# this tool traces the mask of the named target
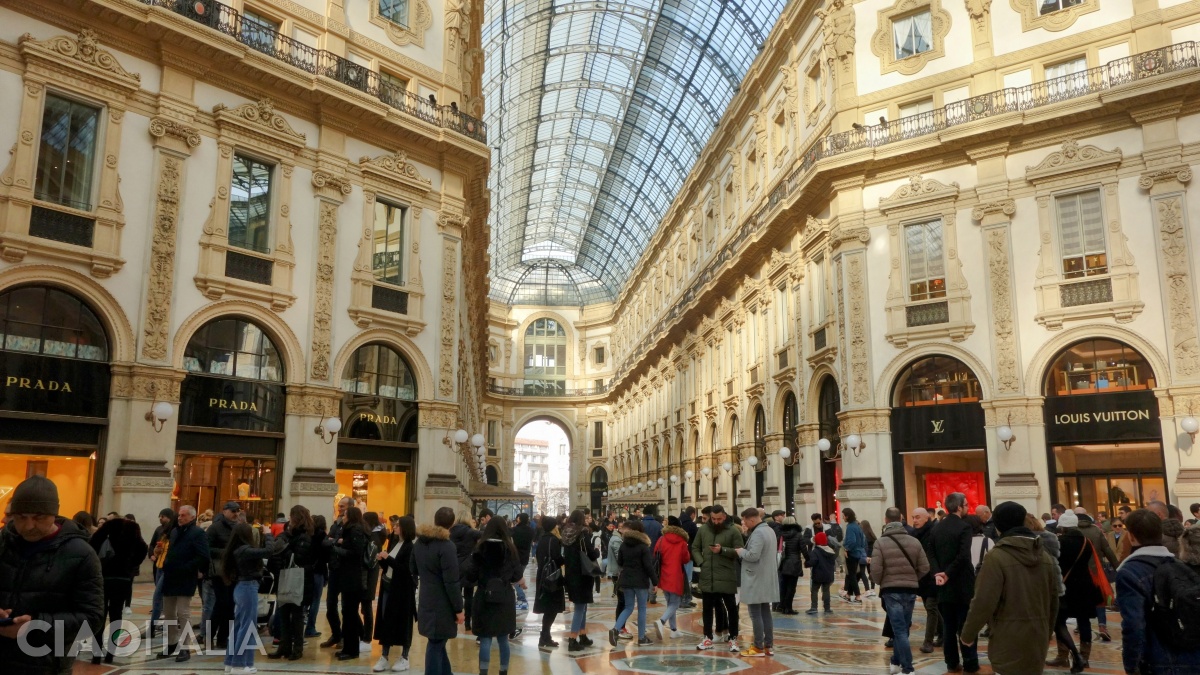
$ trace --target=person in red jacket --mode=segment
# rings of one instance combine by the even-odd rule
[[[676,638],[683,636],[677,629],[676,614],[681,604],[686,582],[684,573],[685,565],[691,560],[689,549],[689,536],[685,530],[675,525],[668,525],[663,529],[663,533],[654,547],[654,555],[661,559],[661,566],[659,586],[664,592],[667,604],[667,608],[662,617],[653,623],[660,640],[664,637],[665,628],[669,625],[669,637]]]

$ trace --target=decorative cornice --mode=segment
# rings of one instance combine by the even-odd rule
[[[302,145],[306,139],[306,134],[296,131],[286,119],[275,111],[272,99],[264,98],[254,103],[246,103],[231,109],[222,104],[214,105],[213,112],[218,120],[227,119],[243,124],[247,122],[267,129],[274,135],[283,137]]]
[[[318,189],[325,188],[329,188],[344,195],[349,195],[352,189],[352,185],[346,177],[319,170],[315,170],[312,175],[312,186]]]
[[[909,176],[909,182],[898,187],[890,196],[879,198],[878,208],[881,212],[886,213],[891,210],[926,202],[945,199],[956,199],[959,193],[959,185],[956,181],[946,185],[935,179],[926,179],[915,173]]]
[[[149,121],[149,134],[155,138],[161,138],[168,136],[177,138],[184,142],[190,148],[197,148],[201,143],[201,135],[196,128],[166,117],[156,116]]]
[[[70,58],[135,84],[140,84],[140,74],[127,71],[110,52],[99,48],[96,38],[96,34],[91,28],[83,28],[75,39],[64,35],[38,42],[30,33],[23,34],[17,41],[23,53],[31,48],[42,50]]]
[[[361,157],[359,161],[360,169],[365,173],[371,173],[382,179],[400,183],[426,193],[432,189],[432,181],[421,174],[415,164],[409,160],[406,152],[400,151],[393,154],[382,155],[374,158],[367,156]]]
[[[1120,149],[1107,151],[1092,145],[1080,145],[1077,141],[1068,139],[1062,144],[1062,149],[1051,153],[1037,165],[1026,167],[1026,180],[1033,182],[1066,173],[1088,170],[1104,166],[1118,164],[1122,161],[1123,156]]]
[[[1004,198],[993,201],[982,202],[973,208],[971,216],[973,221],[982,221],[987,215],[996,214],[1002,214],[1008,216],[1014,215],[1016,210],[1015,201],[1010,198]]]
[[[1189,183],[1192,177],[1192,172],[1190,166],[1184,165],[1178,165],[1142,173],[1138,181],[1139,187],[1145,190],[1149,190],[1157,183],[1175,180],[1184,184]]]

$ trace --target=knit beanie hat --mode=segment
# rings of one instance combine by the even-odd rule
[[[15,514],[57,515],[59,510],[59,497],[56,485],[44,476],[34,475],[20,483],[14,490],[10,503],[10,513]]]
[[[818,532],[814,537],[814,541],[816,545],[820,546],[824,546],[828,545],[828,538],[825,532]]]
[[[998,505],[992,513],[992,520],[998,532],[1002,534],[1010,529],[1023,526],[1027,511],[1021,504],[1011,501],[1007,501]]]
[[[159,517],[175,518],[175,512],[169,508],[165,508],[159,511]]]
[[[1078,527],[1079,523],[1079,518],[1074,512],[1066,512],[1060,516],[1057,522],[1058,527],[1061,528]]]

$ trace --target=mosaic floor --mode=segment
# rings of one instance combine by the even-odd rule
[[[776,656],[772,659],[741,659],[718,650],[699,652],[694,647],[700,638],[702,617],[699,609],[681,610],[679,624],[683,637],[658,641],[651,628],[648,634],[656,644],[642,648],[623,641],[615,650],[608,646],[605,633],[614,618],[614,605],[609,584],[603,585],[602,600],[589,609],[588,631],[596,645],[569,657],[561,633],[569,627],[570,613],[558,619],[553,633],[563,645],[551,655],[537,650],[541,616],[521,611],[517,620],[524,623],[525,633],[513,644],[509,674],[606,675],[621,673],[679,673],[713,675],[732,672],[747,675],[796,675],[810,673],[840,673],[850,675],[887,674],[890,653],[880,635],[885,615],[877,598],[867,598],[862,605],[851,605],[835,598],[832,615],[775,616]],[[126,673],[157,673],[182,675],[223,671],[222,655],[196,656],[181,665],[171,660],[157,661],[144,648],[130,658],[117,658],[115,664],[95,666],[85,662],[76,664],[75,675],[116,675]],[[380,654],[379,644],[373,645],[372,656],[338,663],[331,649],[319,649],[318,640],[309,639],[303,660],[292,662],[272,661],[258,655],[255,665],[261,673],[368,673]],[[1115,675],[1121,673],[1119,616],[1110,612],[1109,627],[1114,639],[1112,643],[1095,642],[1088,673]],[[473,636],[463,633],[448,646],[455,674],[472,675],[479,673],[477,662],[478,649]],[[151,590],[148,584],[136,585],[133,614],[126,618],[142,625],[148,618]],[[925,675],[946,673],[940,650],[932,654],[914,653],[916,672]],[[417,637],[410,656],[412,674],[423,673],[424,639]],[[923,636],[924,612],[918,605],[912,633]],[[750,624],[744,608],[740,620],[745,648]],[[499,673],[499,654],[493,647],[490,674]],[[650,605],[648,616],[656,619],[666,606]],[[986,639],[981,646],[982,672],[987,674]],[[323,606],[317,630],[327,631]],[[201,608],[196,600],[192,615],[198,618]],[[806,591],[805,579],[801,579],[801,591]],[[1047,673],[1068,672],[1048,668]],[[263,637],[270,649],[270,637]]]

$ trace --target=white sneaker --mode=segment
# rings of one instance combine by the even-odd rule
[[[360,641],[360,653],[367,654],[371,652],[371,642],[364,642]]]
[[[901,673],[901,666],[898,664],[889,664],[889,671],[890,675],[897,675]]]
[[[683,634],[678,630],[673,630],[669,632],[669,637],[676,639],[683,637]]]
[[[231,666],[224,666],[224,671],[225,675],[229,675],[233,672],[233,667]]]
[[[382,672],[386,670],[388,666],[387,658],[381,656],[374,665],[372,669],[373,672]]]
[[[408,659],[404,658],[399,658],[392,667],[392,672],[399,672],[408,671],[410,667]]]
[[[126,605],[123,609],[123,615],[126,616],[132,615],[132,608]]]
[[[653,625],[655,630],[659,641],[663,641],[663,632],[664,625],[661,619],[653,621]]]
[[[231,671],[233,675],[252,675],[257,673],[257,668],[252,666],[249,666],[241,668],[235,668]]]

